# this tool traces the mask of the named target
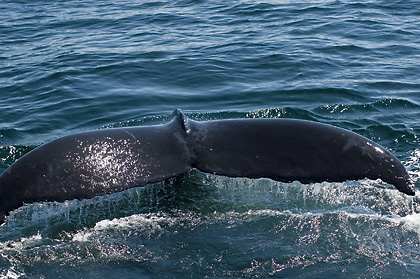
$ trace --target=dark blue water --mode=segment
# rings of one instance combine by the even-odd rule
[[[108,0],[53,1],[37,0],[1,0],[0,5],[0,172],[30,150],[57,137],[83,131],[113,127],[157,124],[166,122],[175,108],[182,108],[190,118],[200,120],[234,118],[301,118],[326,123],[352,130],[377,142],[396,154],[416,180],[420,175],[420,93],[420,14],[417,1],[300,1],[278,0],[253,1],[189,0],[162,1]],[[90,200],[31,204],[15,210],[0,231],[0,278],[249,278],[417,278],[420,274],[420,199],[408,197],[380,181],[367,180],[304,185],[297,183],[284,184],[265,179],[255,180],[218,177],[193,170],[182,177]]]

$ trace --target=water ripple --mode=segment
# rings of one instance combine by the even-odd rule
[[[2,0],[0,4],[0,49],[0,167],[1,171],[35,147],[57,137],[83,131],[114,127],[158,124],[166,122],[175,108],[182,108],[188,116],[197,120],[236,118],[297,118],[311,120],[349,129],[376,141],[396,154],[414,177],[419,177],[420,93],[420,28],[418,3],[414,1],[344,1],[236,0],[232,1],[184,0],[167,1],[103,0],[61,1],[30,0]],[[76,278],[120,276],[133,277],[257,277],[266,276],[289,277],[317,277],[412,278],[417,275],[420,264],[418,214],[420,210],[418,196],[410,200],[378,181],[367,181],[303,185],[298,183],[278,184],[269,180],[256,181],[220,178],[193,172],[184,177],[142,190],[136,189],[91,200],[27,205],[13,213],[6,225],[0,228],[0,278],[37,277],[49,278],[60,277]]]

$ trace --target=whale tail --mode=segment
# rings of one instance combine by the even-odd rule
[[[194,147],[194,167],[202,171],[233,177],[240,177],[259,178],[264,177],[283,182],[299,181],[303,183],[324,182],[343,182],[347,180],[372,179],[380,179],[387,183],[394,185],[398,190],[408,195],[414,195],[414,184],[401,162],[391,153],[379,145],[353,132],[329,125],[294,119],[252,119],[247,120],[229,120],[202,122],[190,121],[189,125],[192,133],[196,135]]]
[[[414,187],[405,168],[395,156],[378,144],[350,131],[324,124],[301,120],[289,119],[252,119],[222,120],[202,122],[187,119],[180,110],[176,110],[171,121],[163,125],[99,130],[72,135],[54,140],[31,151],[11,165],[0,177],[0,223],[4,222],[8,213],[26,203],[41,201],[59,201],[88,198],[98,195],[116,192],[129,188],[163,180],[183,173],[193,167],[205,172],[234,177],[238,176],[253,178],[265,177],[284,182],[298,181],[305,183],[326,181],[337,182],[367,178],[380,179],[395,186],[400,191],[409,195],[414,195]]]
[[[57,139],[36,148],[26,154],[9,167],[0,177],[0,224],[4,221],[9,212],[27,203],[42,201],[62,201],[74,199],[82,199],[120,191],[130,188],[164,180],[186,172],[191,167],[190,158],[186,143],[186,133],[183,121],[183,115],[175,114],[171,121],[163,125],[129,128],[107,129],[76,134]]]

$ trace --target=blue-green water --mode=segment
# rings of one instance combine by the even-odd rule
[[[420,157],[420,14],[417,1],[381,1],[199,0],[150,1],[118,0],[47,1],[43,0],[1,0],[0,7],[0,172],[21,156],[38,145],[61,136],[83,131],[113,127],[158,124],[167,121],[175,107],[183,109],[189,117],[199,120],[254,117],[289,117],[313,120],[350,129],[379,143],[395,153],[416,180],[420,175]],[[90,200],[31,204],[15,210],[0,231],[0,278],[254,278],[417,278],[420,274],[420,199],[408,197],[380,181],[349,181],[344,183],[286,184],[265,179],[255,180],[218,177],[193,170],[181,177],[160,183]]]

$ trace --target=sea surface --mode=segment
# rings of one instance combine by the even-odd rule
[[[418,1],[367,0],[363,1],[293,0],[177,0],[167,1],[145,0],[0,0],[0,173],[20,157],[34,148],[53,139],[78,132],[116,127],[162,124],[168,121],[174,109],[181,108],[189,118],[200,120],[238,118],[300,118],[330,124],[351,130],[377,142],[395,154],[416,181],[420,176],[420,13]],[[276,182],[268,179],[227,178],[192,170],[184,175],[158,183],[88,200],[28,204],[14,211],[0,230],[0,278],[343,278],[418,278],[420,274],[420,198],[407,196],[381,181],[368,180],[309,184]]]

